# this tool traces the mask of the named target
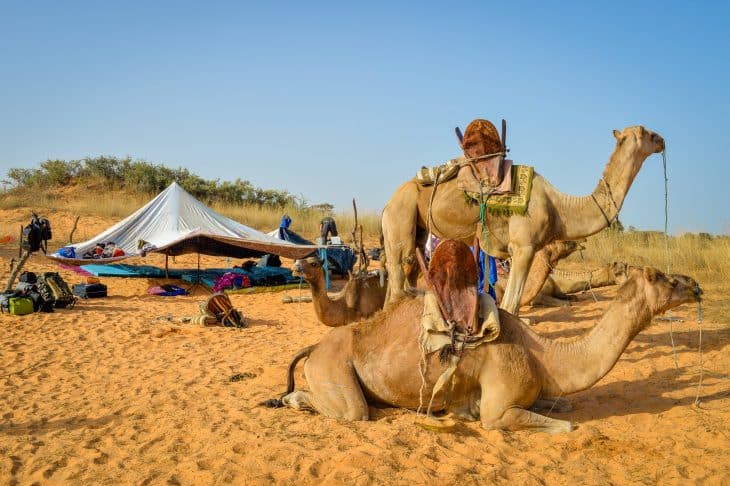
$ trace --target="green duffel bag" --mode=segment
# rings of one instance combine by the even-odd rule
[[[17,315],[23,315],[30,314],[34,312],[33,302],[30,298],[26,297],[13,297],[8,300],[8,309],[10,314]]]

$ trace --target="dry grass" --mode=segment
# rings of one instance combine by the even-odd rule
[[[639,266],[651,266],[674,273],[687,274],[699,280],[710,282],[728,281],[730,277],[730,236],[711,237],[689,234],[666,239],[661,232],[626,232],[620,233],[604,231],[589,238],[583,256],[587,261],[596,262],[622,261]],[[571,259],[581,258],[574,255]]]
[[[730,236],[688,235],[670,237],[666,245],[663,233],[634,231],[620,233],[605,231],[589,238],[582,256],[588,263],[601,263],[613,261],[623,261],[635,265],[649,265],[672,272],[690,275],[703,282],[721,284],[730,281]],[[26,224],[32,210],[54,217],[65,213],[66,219],[72,219],[77,215],[105,220],[110,224],[127,216],[146,203],[153,196],[149,195],[102,191],[100,187],[69,186],[46,193],[28,190],[7,192],[0,195],[0,207],[6,216],[0,220],[0,235],[18,235],[19,224]],[[261,231],[270,231],[278,226],[283,213],[289,214],[293,220],[292,228],[306,238],[314,238],[318,233],[318,226],[323,214],[319,211],[291,207],[283,208],[272,208],[257,206],[238,206],[214,204],[213,208],[220,213]],[[364,237],[369,246],[376,246],[380,233],[380,215],[372,212],[359,214],[359,222],[363,227]],[[352,210],[334,214],[341,235],[349,242],[354,222]],[[574,255],[571,260],[580,260],[581,256]],[[64,234],[65,229],[59,228],[59,234]]]

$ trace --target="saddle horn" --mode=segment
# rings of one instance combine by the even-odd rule
[[[506,120],[502,118],[501,131],[501,139],[503,148],[503,152],[506,154],[509,150],[507,147],[506,142]]]
[[[463,134],[460,128],[458,127],[459,126],[455,127],[455,133],[457,137],[460,146],[463,150]]]

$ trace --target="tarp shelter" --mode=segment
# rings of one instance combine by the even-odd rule
[[[268,253],[290,258],[302,258],[317,251],[317,245],[301,245],[278,239],[239,223],[212,210],[173,182],[170,186],[144,206],[128,217],[102,233],[84,242],[73,245],[75,250],[76,258],[66,258],[56,253],[46,256],[61,263],[76,265],[91,263],[112,263],[128,258],[154,252],[173,256],[191,253],[238,258],[258,257]],[[113,242],[126,253],[123,257],[95,259],[83,259],[82,255],[100,243]]]

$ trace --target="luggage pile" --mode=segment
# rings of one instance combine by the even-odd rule
[[[57,272],[45,272],[38,274],[31,272],[23,272],[19,277],[19,282],[14,290],[0,294],[0,311],[16,315],[24,315],[36,312],[52,312],[57,308],[72,308],[76,302],[76,298],[67,284]]]

